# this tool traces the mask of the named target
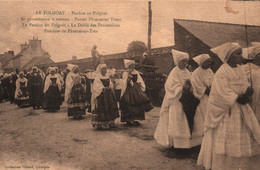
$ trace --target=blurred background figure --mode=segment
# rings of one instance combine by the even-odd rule
[[[1,83],[3,91],[2,98],[2,100],[6,100],[6,102],[9,98],[9,100],[12,99],[8,96],[10,96],[10,87],[11,89],[10,82],[11,80],[9,75],[6,73],[2,76],[2,78]],[[13,100],[12,101],[13,103]]]
[[[98,66],[100,61],[98,60],[100,60],[100,56],[97,50],[97,45],[94,45],[91,51],[93,61],[94,69],[95,71],[97,67]]]
[[[2,85],[3,75],[5,74],[1,73],[0,74],[0,102],[2,102],[4,93],[4,90]]]
[[[16,99],[15,101],[14,96],[16,88],[16,80],[17,80],[15,72],[14,72],[8,75],[8,77],[9,81],[7,81],[8,85],[8,97],[10,101],[11,105],[13,102],[15,105],[16,101]]]

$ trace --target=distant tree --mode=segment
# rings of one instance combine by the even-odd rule
[[[131,54],[138,53],[143,53],[148,50],[147,49],[147,48],[144,42],[140,41],[133,41],[128,45],[127,52]]]

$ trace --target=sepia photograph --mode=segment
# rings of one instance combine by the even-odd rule
[[[167,0],[163,1],[147,0],[0,0],[0,170],[138,170],[258,170],[260,166],[260,0]]]

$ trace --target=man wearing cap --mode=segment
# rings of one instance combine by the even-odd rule
[[[156,68],[154,63],[152,59],[147,56],[149,55],[145,52],[144,54],[143,52],[143,59],[141,65],[142,69],[147,71],[154,70]]]
[[[151,66],[155,66],[154,62],[149,58],[147,53],[145,53],[147,52],[143,53],[143,58],[142,65],[146,65],[144,66],[148,65]]]

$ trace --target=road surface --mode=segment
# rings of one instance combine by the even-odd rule
[[[92,128],[91,123],[91,114],[87,113],[82,120],[74,120],[67,117],[67,111],[65,106],[62,106],[60,111],[55,113],[49,113],[42,110],[34,110],[31,108],[20,108],[8,102],[0,103],[0,169],[55,169],[63,170],[70,169],[164,169],[188,170],[197,169],[203,169],[195,164],[199,150],[199,148],[194,148],[190,150],[176,150],[163,147],[157,144],[153,136],[159,116],[158,115],[160,108],[156,107],[151,111],[146,114],[146,120],[141,122],[143,125],[136,127],[126,127],[120,123],[119,119],[116,120],[117,128],[110,130],[97,130]]]

